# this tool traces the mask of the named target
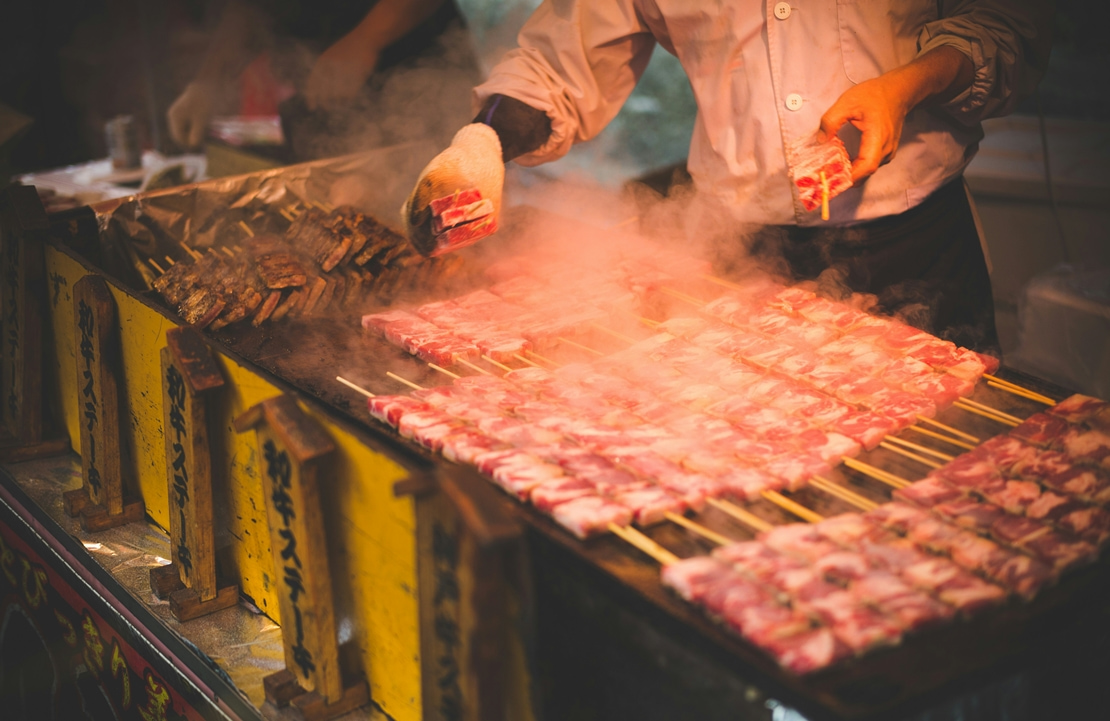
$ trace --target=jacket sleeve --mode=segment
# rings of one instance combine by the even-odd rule
[[[488,80],[474,90],[474,105],[481,106],[490,95],[499,94],[514,98],[546,114],[551,123],[551,134],[541,147],[515,159],[522,165],[531,166],[555,160],[566,154],[574,143],[595,137],[616,115],[638,81],[650,59],[656,41],[643,22],[634,0],[609,0],[602,2],[587,0],[544,0],[523,27],[518,37],[519,48],[510,51],[493,69]]]
[[[970,88],[946,104],[943,109],[964,124],[973,125],[984,119],[1004,115],[1012,111],[1020,101],[1032,93],[1046,70],[1051,43],[1052,3],[1047,0],[939,0],[940,19],[925,25],[919,36],[919,54],[944,46],[954,47],[970,58],[974,67],[974,77]]]

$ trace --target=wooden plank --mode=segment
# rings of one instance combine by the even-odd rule
[[[100,530],[143,519],[143,502],[124,498],[124,474],[119,383],[120,369],[115,304],[105,281],[101,277],[89,275],[77,282],[73,289],[76,348],[76,372],[82,412],[81,435],[83,488],[65,495],[67,511],[72,515],[80,514],[85,530]]]
[[[531,637],[530,614],[519,605],[528,602],[519,594],[510,602],[515,586],[507,569],[514,568],[519,576],[519,565],[525,554],[522,544],[507,542],[485,543],[474,534],[453,500],[443,493],[417,497],[417,524],[418,594],[420,609],[420,635],[424,718],[445,721],[458,720],[506,719],[507,709],[514,708],[509,717],[530,717],[530,691],[526,688],[527,668],[511,665],[512,634],[522,632]],[[526,666],[527,660],[517,657]]]
[[[170,514],[171,566],[151,570],[151,585],[157,596],[170,599],[171,610],[179,620],[188,620],[234,605],[238,600],[237,585],[218,584],[214,539],[213,487],[208,409],[210,392],[224,385],[223,377],[208,348],[191,328],[176,328],[167,332],[167,345],[161,351],[163,426]],[[176,584],[166,581],[165,575],[176,573]]]
[[[33,188],[22,186],[12,186],[0,192],[0,325],[2,332],[0,351],[0,461],[15,462],[60,453],[68,447],[68,439],[59,436],[47,425],[43,377],[43,332],[46,285],[43,244],[37,232],[49,227],[44,210]]]
[[[292,396],[280,396],[262,402],[261,413],[249,411],[236,421],[239,429],[254,421],[262,465],[274,566],[280,578],[279,603],[285,652],[286,671],[270,680],[268,701],[275,709],[291,706],[302,718],[320,721],[340,715],[368,700],[368,687],[362,678],[346,684],[341,668],[324,524],[318,491],[320,464],[335,448],[328,434],[299,408]]]
[[[449,500],[441,493],[416,498],[416,534],[420,615],[420,643],[424,718],[430,721],[444,721],[475,718],[473,689],[463,681],[469,676],[468,636],[463,627],[463,590],[460,584],[460,565],[462,561],[462,525]]]

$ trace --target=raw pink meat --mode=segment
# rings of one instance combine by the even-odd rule
[[[579,538],[583,539],[595,534],[607,531],[609,524],[613,523],[619,526],[626,526],[632,521],[633,513],[630,509],[596,496],[585,496],[557,505],[552,512],[553,518]]]

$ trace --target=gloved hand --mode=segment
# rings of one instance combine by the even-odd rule
[[[177,144],[186,149],[197,148],[203,142],[211,116],[216,94],[215,84],[207,81],[194,81],[189,84],[167,111],[167,119],[170,135]]]
[[[497,133],[486,124],[472,123],[457,132],[450,146],[434,158],[423,170],[411,194],[402,208],[402,221],[410,242],[422,255],[435,256],[467,246],[497,231],[504,178],[504,165],[500,140]]]

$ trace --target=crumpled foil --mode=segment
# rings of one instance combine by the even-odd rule
[[[154,191],[90,206],[98,219],[101,268],[133,287],[149,289],[156,274],[149,261],[165,266],[167,256],[175,261],[189,257],[185,246],[199,251],[228,241],[227,233],[235,242],[247,235],[240,222],[257,232],[269,231],[279,209],[298,204],[302,208],[310,204],[352,205],[388,225],[399,226],[399,210],[424,165],[437,150],[428,142],[415,142],[372,150],[367,152]]]

